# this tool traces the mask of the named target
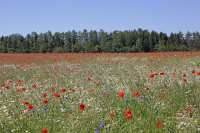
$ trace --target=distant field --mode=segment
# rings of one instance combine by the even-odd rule
[[[160,133],[164,132],[179,133],[179,132],[192,133],[200,132],[200,52],[162,52],[160,53],[88,53],[66,54],[0,54],[0,133],[97,133]]]
[[[154,52],[150,53],[79,53],[55,54],[51,53],[43,54],[39,53],[21,54],[12,54],[6,53],[8,54],[0,53],[0,64],[30,64],[34,63],[38,64],[45,63],[52,63],[58,61],[63,61],[79,63],[88,63],[88,61],[92,61],[89,59],[94,59],[94,61],[96,57],[104,58],[113,57],[117,57],[117,56],[130,58],[135,57],[144,57],[161,58],[165,59],[167,57],[181,57],[186,58],[194,56],[200,56],[200,52]]]

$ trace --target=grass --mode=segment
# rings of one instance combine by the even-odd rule
[[[184,59],[180,56],[171,56],[166,58],[162,57],[154,58],[149,56],[131,57],[120,55],[108,57],[102,56],[93,58],[86,63],[70,62],[64,58],[56,62],[48,61],[44,63],[37,64],[21,65],[14,64],[7,66],[0,65],[0,83],[1,87],[0,92],[0,132],[5,133],[40,133],[42,128],[46,128],[49,133],[99,133],[131,133],[135,132],[148,133],[155,133],[170,132],[174,133],[185,132],[200,132],[200,76],[193,74],[192,69],[199,73],[200,69],[199,65],[200,56],[190,56]],[[27,105],[23,105],[21,101],[26,101],[34,107],[27,110]],[[119,91],[124,91],[124,97],[118,96]],[[80,110],[80,103],[83,103],[85,106],[84,110]],[[158,73],[152,79],[148,76],[153,73]],[[127,110],[131,111],[131,117],[127,118]],[[138,96],[132,96],[132,92],[139,92]],[[53,96],[57,92],[61,97]],[[48,100],[48,104],[43,103],[44,100]],[[46,93],[47,97],[43,97],[44,93]],[[85,61],[80,57],[81,62]],[[161,71],[165,74],[160,75]]]

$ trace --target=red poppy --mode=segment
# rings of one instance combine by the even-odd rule
[[[18,87],[17,86],[16,91],[21,93],[26,91],[26,88],[22,88]]]
[[[149,78],[153,78],[157,75],[159,74],[155,72],[151,72],[149,75]]]
[[[48,103],[48,99],[43,99],[42,103],[45,105],[49,104]]]
[[[132,94],[133,97],[139,97],[140,96],[140,92],[138,91],[133,91]]]
[[[48,133],[48,132],[47,128],[42,128],[41,131],[41,133]]]
[[[21,104],[25,106],[28,106],[29,104],[30,103],[26,101],[22,101]]]
[[[200,72],[196,72],[196,75],[199,76],[200,76]]]
[[[162,76],[166,73],[163,72],[158,73]]]
[[[132,117],[132,113],[130,109],[125,109],[123,114],[125,119],[130,120]]]
[[[37,84],[35,82],[33,85],[32,83],[32,88],[35,89],[37,88]]]
[[[60,97],[60,94],[58,93],[53,93],[53,97],[58,98]]]
[[[42,97],[44,97],[44,98],[48,96],[48,94],[46,93],[42,93]]]
[[[196,71],[194,70],[192,70],[192,74],[195,75],[196,73]]]
[[[149,74],[149,78],[154,78],[155,74],[154,76],[154,73],[150,73],[152,74]]]
[[[61,88],[60,91],[61,93],[65,93],[66,91],[66,89],[65,88]]]
[[[16,80],[16,85],[21,85],[23,82],[23,80]]]
[[[33,109],[33,105],[30,104],[27,106],[28,110],[32,110]]]
[[[123,98],[125,95],[125,91],[124,90],[119,90],[118,95],[118,96]]]
[[[85,105],[82,103],[80,103],[79,106],[80,111],[83,111],[85,109]]]
[[[159,119],[156,121],[156,128],[163,128],[164,126],[163,122]]]
[[[24,92],[25,90],[26,92],[26,88],[25,88],[20,89]]]

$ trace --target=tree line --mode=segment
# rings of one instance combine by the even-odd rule
[[[57,32],[53,33],[49,31],[45,33],[39,33],[33,32],[24,36],[17,34],[13,34],[6,36],[0,36],[0,53],[30,53],[35,52],[33,53],[58,52],[142,52],[165,51],[183,51],[196,50],[200,50],[200,32],[189,32],[185,33],[185,34],[181,32],[177,33],[172,33],[168,36],[166,33],[153,31],[144,30],[140,28],[136,30],[116,31],[110,32],[106,32],[103,30],[96,31],[96,30],[87,31],[89,30],[78,31],[78,32],[74,30],[66,32]]]

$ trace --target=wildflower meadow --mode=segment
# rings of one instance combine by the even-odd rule
[[[195,133],[200,132],[200,52],[164,52],[162,53],[100,53],[58,54],[0,54],[0,133],[181,133]]]

